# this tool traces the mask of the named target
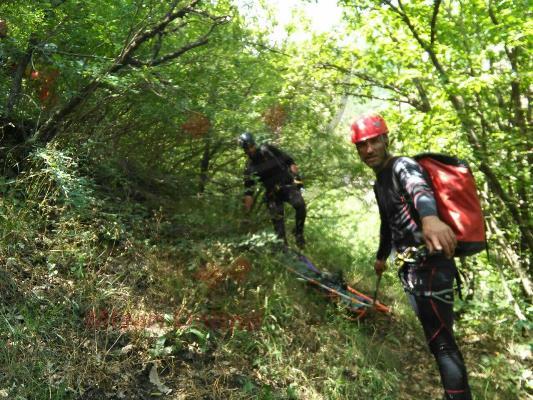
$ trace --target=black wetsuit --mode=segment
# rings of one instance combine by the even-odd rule
[[[303,233],[306,214],[306,205],[299,189],[294,182],[294,178],[289,169],[295,161],[289,155],[282,151],[271,145],[263,144],[257,150],[254,155],[249,157],[244,174],[245,195],[252,195],[254,186],[257,178],[261,181],[266,190],[265,199],[277,236],[286,243],[286,238],[284,216],[284,202],[290,203],[294,208],[296,212],[295,235],[299,244],[303,244]]]
[[[467,400],[471,399],[466,370],[463,359],[453,334],[453,284],[457,271],[454,261],[441,256],[429,256],[423,263],[405,263],[398,273],[410,302],[422,325],[429,347],[437,362],[447,399]],[[437,210],[433,192],[419,164],[411,158],[399,157],[391,159],[386,167],[378,173],[374,188],[381,216],[380,243],[376,259],[385,260],[393,248],[401,254],[407,247],[424,245],[420,219],[426,216],[437,215]]]

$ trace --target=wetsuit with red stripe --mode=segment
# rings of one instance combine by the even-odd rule
[[[399,275],[411,305],[422,325],[430,350],[434,356],[438,365],[446,399],[461,400],[470,400],[471,396],[467,378],[467,373],[461,353],[456,343],[453,332],[453,285],[456,269],[454,261],[441,256],[429,256],[423,263],[405,263],[399,271]],[[421,226],[421,218],[437,214],[436,202],[428,180],[419,164],[413,159],[406,157],[392,158],[383,170],[379,171],[374,187],[381,219],[380,243],[376,259],[384,260],[389,256],[393,248],[398,252],[402,252],[408,247],[424,244]]]

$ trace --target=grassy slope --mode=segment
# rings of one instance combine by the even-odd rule
[[[229,204],[226,199],[197,199],[179,205],[170,200],[149,209],[115,195],[83,192],[92,201],[76,204],[65,201],[45,184],[49,177],[42,176],[35,195],[3,196],[1,210],[3,216],[0,264],[2,303],[0,309],[0,398],[27,399],[127,399],[160,398],[160,393],[171,388],[170,399],[431,399],[440,396],[439,379],[417,323],[407,307],[393,270],[388,272],[382,283],[381,298],[395,309],[393,316],[372,315],[360,322],[349,320],[347,312],[331,304],[286,271],[286,257],[271,250],[269,235],[249,235],[270,230],[263,211],[258,214],[262,222],[238,225],[238,202]],[[348,200],[331,208],[332,196],[314,200],[311,192],[307,253],[321,268],[343,268],[349,281],[371,294],[374,278],[369,267],[375,239],[376,219],[364,201]],[[522,375],[526,363],[512,351],[523,339],[512,332],[512,314],[498,313],[498,320],[491,319],[492,311],[477,308],[458,324],[458,335],[466,357],[477,399],[514,399],[526,395]]]

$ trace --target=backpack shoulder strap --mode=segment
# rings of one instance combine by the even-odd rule
[[[272,150],[270,145],[264,143],[259,146],[259,151],[263,157],[272,158],[277,160],[277,158],[273,151]]]
[[[262,144],[259,148],[259,150],[264,157],[268,158],[273,159],[282,170],[288,170],[288,165],[287,165],[283,162],[279,158],[272,149],[274,148],[271,145],[267,144]]]

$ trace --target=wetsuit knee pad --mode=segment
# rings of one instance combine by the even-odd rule
[[[441,355],[451,354],[458,353],[459,349],[454,339],[447,331],[443,331],[433,340],[429,343],[429,347],[432,354],[436,356]]]
[[[303,210],[301,211],[305,212],[306,208],[305,202],[302,200],[300,200],[293,203],[293,207],[298,210]]]
[[[467,400],[471,399],[470,389],[469,389],[466,370],[462,356],[457,346],[441,346],[438,352],[434,353],[436,361],[438,365],[444,387],[446,393],[447,399],[462,400]]]
[[[296,209],[303,209],[305,212],[306,205],[304,200],[302,196],[300,195],[296,196],[292,196],[290,203]]]
[[[472,400],[472,398],[470,392],[464,391],[466,392],[454,393],[450,393],[446,392],[444,398],[447,400]]]
[[[279,219],[284,217],[284,210],[283,203],[275,201],[269,201],[267,204],[268,209],[273,220],[274,218]]]

